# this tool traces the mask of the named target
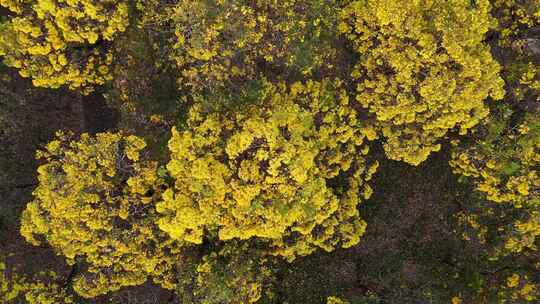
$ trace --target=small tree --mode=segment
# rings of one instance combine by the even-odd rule
[[[153,221],[155,213],[154,205],[160,197],[160,180],[156,172],[157,163],[147,160],[143,152],[146,143],[138,137],[112,133],[101,133],[94,137],[84,133],[76,142],[70,134],[58,133],[57,138],[49,143],[45,149],[37,153],[37,157],[44,162],[38,169],[38,186],[33,193],[35,199],[29,203],[22,216],[21,233],[30,242],[37,245],[43,240],[50,244],[58,253],[66,257],[68,264],[79,264],[80,272],[74,281],[74,289],[84,297],[92,297],[127,286],[142,284],[151,275],[166,288],[173,288],[170,273],[177,259],[178,247],[161,233]]]

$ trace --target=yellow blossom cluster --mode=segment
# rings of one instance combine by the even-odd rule
[[[462,238],[467,241],[473,240],[473,238],[481,244],[486,244],[486,238],[488,231],[487,227],[481,225],[479,221],[478,215],[474,214],[468,214],[464,212],[459,212],[455,215],[461,227],[466,227],[466,230],[462,232]],[[486,210],[486,212],[490,212],[492,210]]]
[[[452,296],[451,303],[454,304],[462,304],[462,301],[460,297],[456,296],[454,296],[453,298]]]
[[[38,186],[33,193],[35,199],[29,203],[22,215],[21,234],[30,242],[37,245],[44,240],[65,257],[70,264],[81,263],[84,270],[74,280],[74,289],[83,297],[93,297],[128,286],[143,284],[150,275],[165,287],[173,288],[170,278],[171,263],[176,263],[178,248],[154,223],[152,218],[155,214],[155,202],[161,197],[156,162],[144,160],[145,141],[135,136],[127,136],[117,133],[101,133],[94,136],[82,134],[79,140],[74,140],[71,134],[58,133],[56,138],[48,144],[44,150],[38,151],[37,157],[44,162],[38,169]]]
[[[0,56],[4,56],[4,61],[7,65],[18,69],[21,76],[32,78],[34,86],[43,87],[58,88],[65,85],[72,89],[79,89],[84,93],[90,92],[94,86],[103,84],[112,78],[110,68],[113,58],[111,43],[117,34],[124,31],[128,24],[128,7],[126,1],[110,0],[103,1],[87,0],[36,0],[32,1],[2,0],[0,5],[6,7],[12,11],[14,15],[6,22],[0,26]]]
[[[365,135],[357,128],[358,118],[351,108],[346,92],[340,88],[340,80],[296,83],[289,87],[283,83],[273,84],[264,81],[256,102],[251,103],[235,113],[207,110],[199,103],[190,109],[187,130],[173,129],[169,147],[171,154],[167,168],[175,182],[174,188],[166,190],[156,208],[162,216],[158,223],[173,239],[198,244],[215,234],[221,240],[256,238],[269,244],[270,252],[293,260],[296,256],[309,254],[319,247],[331,252],[338,245],[348,247],[357,244],[367,225],[360,217],[356,207],[361,200],[370,196],[373,191],[367,183],[377,168],[377,164],[368,164],[364,156],[369,152],[364,142]]]
[[[350,302],[345,301],[338,297],[332,296],[328,297],[327,298],[326,303],[329,304],[347,304]]]
[[[527,302],[534,302],[538,300],[540,296],[540,291],[539,286],[530,279],[528,275],[522,275],[515,273],[508,277],[506,283],[506,287],[502,294],[503,297],[511,300],[516,303]]]
[[[7,302],[10,301],[14,301],[25,289],[24,285],[24,281],[19,275],[12,273],[10,277],[6,273],[6,265],[3,259],[0,263],[0,300]]]
[[[517,102],[523,102],[526,98],[530,98],[534,100],[536,98],[535,102],[540,102],[540,65],[535,64],[531,61],[528,61],[528,63],[519,65],[520,67],[516,72],[520,78],[516,80],[517,83],[511,90],[513,97]]]
[[[360,59],[351,76],[357,80],[357,102],[375,116],[378,133],[385,139],[384,148],[389,158],[417,165],[426,159],[431,152],[440,150],[440,145],[436,142],[451,130],[458,129],[462,135],[488,115],[489,111],[484,102],[485,98],[501,99],[504,95],[503,82],[499,75],[499,66],[491,55],[489,46],[482,42],[486,33],[495,24],[490,15],[490,0],[464,1],[460,0],[440,1],[427,0],[411,1],[377,0],[351,1],[342,11],[339,29],[351,42]]]
[[[172,10],[171,17],[176,37],[172,58],[177,64],[181,72],[180,85],[189,85],[196,89],[207,89],[226,84],[230,81],[246,79],[251,79],[256,75],[256,71],[279,70],[286,69],[291,73],[308,75],[320,68],[331,68],[330,60],[335,57],[335,50],[331,43],[336,25],[336,16],[335,11],[339,1],[331,0],[226,0],[212,1],[191,0],[179,2]]]
[[[37,304],[75,304],[74,300],[72,296],[68,294],[67,290],[55,282],[58,278],[54,272],[42,272],[30,278],[19,273],[15,269],[11,269],[9,276],[7,272],[5,261],[0,260],[0,303],[19,303],[24,300],[22,303]]]

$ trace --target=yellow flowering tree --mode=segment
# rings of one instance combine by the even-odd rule
[[[112,42],[117,35],[125,30],[128,25],[128,7],[126,1],[110,0],[103,1],[87,0],[61,1],[43,0],[26,1],[12,0],[1,0],[0,5],[12,11],[9,20],[0,26],[0,56],[4,56],[4,61],[7,65],[18,69],[22,76],[31,78],[35,86],[42,87],[58,88],[62,86],[67,86],[71,89],[78,89],[85,93],[90,92],[94,86],[103,84],[107,81],[112,79],[110,68],[113,58]]]
[[[164,192],[162,202],[158,203],[157,209],[161,216],[158,222],[160,227],[176,240],[199,244],[207,240],[258,239],[267,244],[270,253],[292,259],[299,255],[307,255],[319,247],[331,252],[336,246],[349,247],[358,243],[367,223],[360,218],[356,207],[363,198],[367,198],[373,193],[368,183],[378,164],[368,164],[364,156],[369,151],[364,142],[365,135],[357,128],[358,120],[355,112],[351,109],[347,95],[340,87],[340,81],[294,83],[289,90],[286,85],[264,82],[256,99],[235,113],[207,110],[199,103],[191,108],[186,130],[173,129],[169,147],[172,156],[167,168],[175,183],[174,187]]]
[[[244,0],[216,1],[191,0],[179,2],[169,11],[171,22],[174,26],[175,40],[172,58],[177,64],[181,74],[178,84],[191,86],[196,89],[208,89],[238,81],[253,78],[257,72],[284,71],[289,74],[309,75],[318,70],[327,70],[331,68],[336,52],[332,43],[336,26],[336,15],[335,11],[339,1],[331,0],[264,0],[248,1]],[[141,1],[143,10],[146,8],[145,2],[156,4],[155,0]],[[162,13],[157,17],[162,19]]]
[[[34,199],[27,206],[22,216],[21,233],[30,243],[37,245],[45,241],[66,258],[69,264],[78,264],[81,273],[74,279],[74,289],[83,297],[92,297],[127,286],[143,284],[150,276],[167,288],[174,288],[170,271],[173,263],[177,263],[179,247],[162,233],[153,222],[155,202],[160,198],[160,180],[156,172],[157,163],[147,160],[144,151],[145,143],[141,138],[114,133],[101,133],[94,136],[83,134],[78,141],[68,134],[58,133],[56,138],[48,144],[44,150],[38,151],[37,156],[43,163],[38,169],[38,186],[33,193]]]
[[[482,42],[486,33],[495,24],[490,15],[490,5],[488,0],[467,1],[458,0],[444,1],[423,0],[419,1],[368,0],[351,1],[342,11],[339,29],[351,42],[359,57],[358,62],[351,76],[357,80],[357,102],[374,115],[378,132],[384,139],[384,147],[388,157],[415,165],[425,160],[431,152],[440,150],[440,145],[436,142],[451,130],[458,129],[460,134],[464,134],[489,114],[484,102],[487,98],[500,99],[504,96],[502,79],[498,76],[499,66],[491,55],[489,47]]]

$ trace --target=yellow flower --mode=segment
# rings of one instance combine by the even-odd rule
[[[457,296],[454,296],[451,300],[452,304],[461,304],[462,302],[461,298]]]
[[[520,276],[517,274],[513,274],[513,275],[507,278],[507,286],[511,288],[515,287],[519,285]]]

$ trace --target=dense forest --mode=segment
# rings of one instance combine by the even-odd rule
[[[0,303],[57,304],[101,303],[304,304],[540,303],[540,0],[0,0]]]

